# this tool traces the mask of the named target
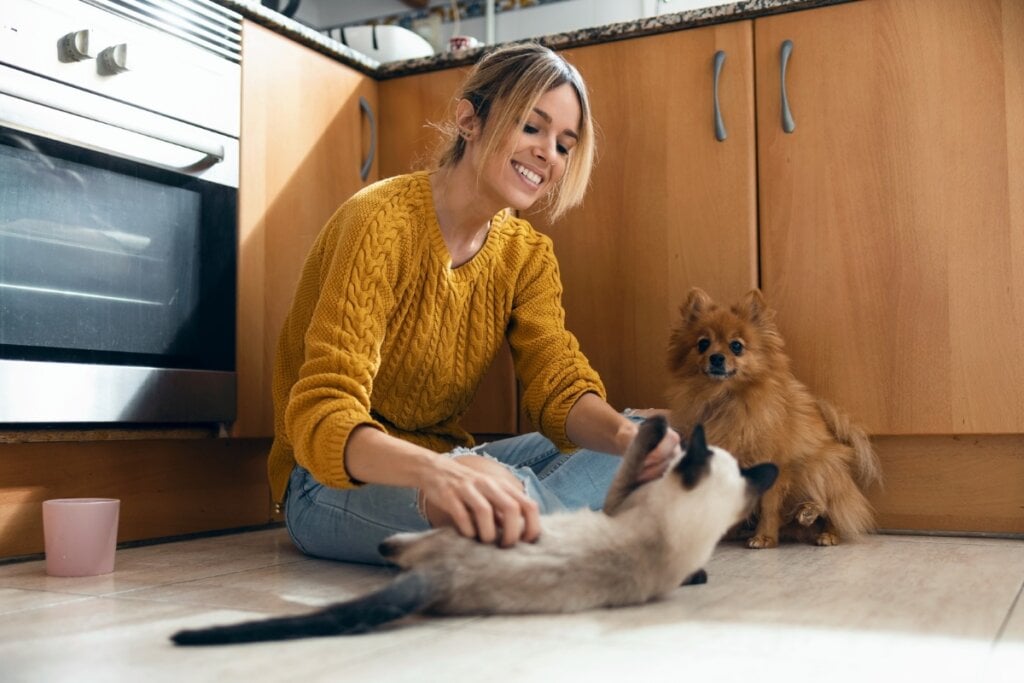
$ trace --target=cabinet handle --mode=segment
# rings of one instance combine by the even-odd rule
[[[374,115],[371,106],[364,96],[360,96],[359,101],[360,110],[365,113],[369,120],[370,126],[370,146],[367,157],[360,168],[360,174],[361,180],[365,182],[369,176],[375,154],[376,140],[376,124]]]
[[[727,137],[727,133],[722,116],[719,100],[719,84],[720,76],[726,56],[725,51],[719,50],[714,54],[714,82],[713,87],[715,136],[718,141],[724,141]]]
[[[789,59],[793,49],[793,45],[792,41],[787,39],[782,43],[781,50],[781,92],[782,114],[782,127],[785,133],[789,134],[794,132],[795,128],[795,123],[789,103],[786,87],[786,75]]]

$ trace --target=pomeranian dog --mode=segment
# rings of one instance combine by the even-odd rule
[[[792,374],[782,338],[761,292],[755,288],[730,309],[717,305],[706,292],[694,287],[681,307],[681,319],[671,334],[667,361],[673,382],[668,397],[672,426],[684,434],[703,422],[708,441],[732,452],[743,467],[767,460],[780,467],[776,485],[761,498],[757,515],[747,522],[747,532],[756,523],[746,543],[751,548],[777,547],[781,531],[784,540],[812,541],[821,546],[831,546],[874,529],[874,513],[863,491],[881,480],[880,465],[866,433],[825,401],[817,398]]]

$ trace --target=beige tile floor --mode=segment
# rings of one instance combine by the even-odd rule
[[[0,679],[3,683],[66,681],[429,681],[491,683],[502,681],[896,681],[1024,681],[1024,540],[880,535],[831,549],[792,545],[759,552],[724,543],[709,563],[709,584],[678,589],[666,600],[640,607],[558,616],[415,619],[378,634],[215,648],[175,649],[166,638],[175,630],[272,614],[296,612],[361,593],[387,580],[389,570],[308,559],[292,548],[283,529],[272,529],[119,550],[113,575],[75,579],[46,577],[42,561],[0,565]]]

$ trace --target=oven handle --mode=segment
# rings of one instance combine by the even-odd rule
[[[0,88],[0,124],[12,128],[58,141],[180,172],[197,171],[224,161],[225,149],[222,144],[174,134],[170,132],[120,121],[113,117],[111,121],[101,120],[87,107],[76,107],[73,98],[57,99],[38,89],[23,89],[9,81]],[[161,152],[174,151],[161,148],[163,144],[203,155],[198,159],[190,159],[185,163],[160,158]]]

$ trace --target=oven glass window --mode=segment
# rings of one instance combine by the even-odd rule
[[[5,358],[223,369],[233,369],[234,333],[234,214],[235,190],[179,174],[0,128],[0,350]]]

